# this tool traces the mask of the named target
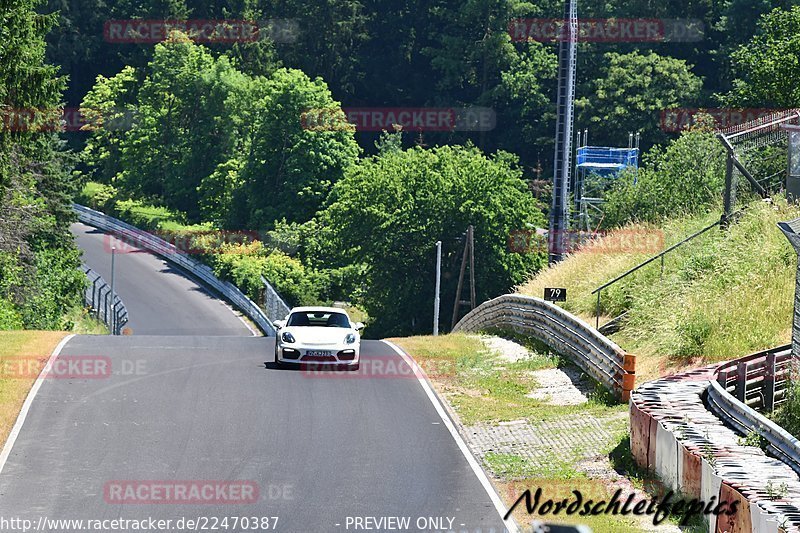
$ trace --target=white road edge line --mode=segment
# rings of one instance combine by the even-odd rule
[[[31,388],[24,402],[19,414],[0,455],[0,474],[1,474],[17,438],[21,430],[34,399],[42,385],[46,374],[48,370],[53,364],[66,344],[76,335],[70,334],[60,341],[56,347]]]
[[[431,402],[476,476],[486,491],[499,514],[502,520],[508,510],[484,471],[461,436],[450,418],[447,414],[438,397],[429,384],[424,371],[409,355],[393,343],[387,340],[380,341],[389,346],[413,369],[418,369],[417,380]],[[512,516],[509,520],[504,521],[507,531],[511,533],[519,533],[519,529]]]
[[[253,337],[258,337],[263,335],[256,330],[245,320],[240,312],[235,311],[235,309],[227,304],[227,303],[223,301],[226,305],[233,313],[244,325],[251,333]]]

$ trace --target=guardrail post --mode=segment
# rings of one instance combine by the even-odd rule
[[[776,355],[773,351],[767,354],[766,360],[765,377],[763,385],[764,395],[764,408],[768,411],[772,412],[774,408],[775,390],[775,373],[776,375],[775,360]]]
[[[625,373],[622,378],[622,386],[621,397],[622,401],[627,402],[630,400],[630,395],[635,386],[635,380],[636,356],[626,352],[623,358],[623,369]]]
[[[743,403],[746,403],[746,394],[747,374],[747,370],[748,364],[745,362],[740,362],[737,366],[737,376],[736,387],[735,391],[736,393],[735,397]]]

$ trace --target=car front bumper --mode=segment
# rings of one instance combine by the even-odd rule
[[[355,365],[359,363],[360,355],[360,347],[359,343],[347,345],[323,346],[306,346],[295,344],[288,344],[279,342],[277,349],[277,357],[279,362],[286,363],[294,363],[316,365]],[[311,354],[308,352],[326,352],[326,355]]]

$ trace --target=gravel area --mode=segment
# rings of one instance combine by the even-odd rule
[[[539,385],[536,389],[532,390],[527,396],[541,401],[550,405],[561,405],[565,406],[585,404],[588,400],[588,394],[593,390],[593,383],[579,369],[572,367],[548,369],[531,372],[532,376]]]
[[[481,340],[490,352],[498,356],[503,360],[509,362],[516,362],[531,356],[531,352],[525,347],[511,340],[494,336],[481,336]]]

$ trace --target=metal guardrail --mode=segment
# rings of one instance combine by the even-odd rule
[[[81,269],[89,281],[84,294],[85,304],[90,308],[90,313],[107,326],[112,335],[120,335],[123,327],[128,321],[128,313],[124,304],[117,294],[112,292],[111,288],[99,274],[84,264]]]
[[[711,381],[707,394],[707,402],[710,410],[741,433],[746,435],[755,430],[767,442],[766,451],[789,466],[800,475],[800,442],[785,430],[761,414],[736,399],[726,391],[718,381]]]
[[[771,411],[786,400],[786,393],[790,380],[792,368],[792,357],[791,344],[774,349],[761,352],[723,364],[717,371],[717,381],[723,390],[744,404],[754,409],[760,409]]]
[[[166,241],[122,221],[81,205],[73,204],[73,208],[81,222],[107,232],[127,244],[140,247],[158,255],[188,272],[205,285],[217,292],[245,314],[268,336],[275,336],[275,330],[271,321],[261,308],[231,283],[217,278],[210,267],[201,263]]]
[[[582,320],[552,303],[533,297],[510,294],[483,303],[460,320],[452,331],[477,331],[490,328],[508,328],[533,337],[570,358],[591,377],[627,401],[635,382],[635,356],[628,354],[618,346]]]
[[[271,322],[284,319],[287,317],[291,309],[265,277],[261,274],[261,280],[265,288],[264,306],[267,316]]]

